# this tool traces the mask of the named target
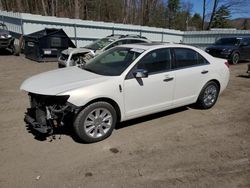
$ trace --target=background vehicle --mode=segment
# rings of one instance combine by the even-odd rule
[[[118,46],[110,49],[97,56],[81,67],[76,66],[65,69],[61,69],[47,72],[32,77],[28,79],[21,85],[21,89],[28,92],[31,99],[31,107],[26,115],[25,121],[33,126],[33,128],[43,133],[52,133],[54,128],[61,125],[65,125],[64,120],[68,115],[73,118],[73,126],[78,137],[86,142],[96,142],[104,139],[110,136],[117,122],[127,120],[162,111],[186,105],[196,103],[200,108],[205,109],[211,108],[216,102],[219,94],[226,88],[229,78],[229,73],[228,64],[226,60],[213,57],[201,50],[191,46],[168,44],[152,44],[134,44]]]
[[[10,50],[10,51],[13,55],[16,52],[14,42],[15,39],[11,36],[8,30],[6,25],[2,23],[0,23],[0,49],[6,49]]]
[[[124,44],[143,43],[149,43],[151,42],[144,37],[137,35],[121,35],[115,34],[117,35],[111,35],[101,39],[97,40],[90,44],[82,48],[76,48],[68,49],[63,51],[58,59],[58,66],[59,68],[77,65],[77,64],[81,64],[85,61],[87,61],[97,55],[115,46]]]
[[[229,38],[222,38],[216,41],[214,45],[208,47],[205,51],[213,56],[223,58],[228,59],[230,63],[235,64],[237,64],[239,61],[240,60],[246,59],[250,59],[250,37],[231,37]]]

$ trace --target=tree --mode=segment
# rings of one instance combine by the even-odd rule
[[[2,1],[0,0],[0,10],[4,10],[3,9]]]
[[[242,24],[242,28],[243,30],[247,30],[248,28],[248,19],[244,19],[243,23]]]
[[[203,31],[204,29],[205,20],[206,10],[206,0],[203,0],[203,8],[202,21],[202,26],[201,27]]]
[[[219,8],[222,6],[226,7],[230,12],[231,13],[243,13],[243,10],[246,5],[248,5],[248,0],[213,0],[212,7],[213,7],[210,13],[209,12],[210,17],[207,29],[209,30],[211,27],[214,20],[215,15]]]
[[[213,8],[211,13],[210,20],[208,26],[207,30],[208,29],[209,30],[211,28],[212,24],[216,11],[216,10],[218,7],[219,0],[214,0],[213,4]]]
[[[80,14],[79,10],[80,10],[79,4],[79,0],[74,0],[75,14],[75,18],[78,19],[80,18]]]
[[[190,21],[191,24],[189,25],[191,26],[195,29],[193,30],[198,30],[202,29],[202,20],[203,20],[199,14],[197,13],[195,13],[192,17]]]
[[[180,7],[180,1],[178,0],[168,0],[167,8],[168,18],[168,28],[173,28],[173,23],[175,18],[176,18],[178,11],[179,13]]]
[[[43,13],[46,17],[47,15],[47,10],[44,0],[41,0],[42,4]]]
[[[211,27],[216,28],[224,28],[229,27],[229,25],[228,20],[230,16],[230,12],[228,8],[226,6],[222,5],[215,13],[214,19],[211,25]]]

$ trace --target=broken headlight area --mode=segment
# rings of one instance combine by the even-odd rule
[[[54,129],[64,125],[65,121],[67,117],[73,114],[75,110],[74,106],[67,102],[68,97],[70,96],[52,96],[29,93],[30,101],[30,105],[31,107],[27,109],[27,111],[25,115],[25,122],[29,124],[32,128],[41,133],[48,134],[52,134],[54,131]]]

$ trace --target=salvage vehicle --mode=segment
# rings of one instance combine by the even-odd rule
[[[229,37],[225,38],[222,38],[216,41],[214,45],[210,46],[204,50],[206,51],[206,52],[213,56],[223,58],[228,59],[230,63],[234,64],[238,64],[239,61],[242,60],[250,59],[250,37]]]
[[[117,34],[115,35],[110,35],[104,38],[97,40],[90,44],[82,48],[70,48],[65,50],[61,52],[61,54],[58,59],[58,67],[60,68],[78,65],[84,64],[86,62],[90,59],[111,48],[120,45],[124,44],[145,43],[150,43],[150,41],[145,38],[145,37],[137,35],[121,35]]]
[[[143,44],[130,44],[118,46],[110,49],[95,57],[83,66],[75,66],[64,69],[59,69],[39,74],[25,80],[19,89],[27,91],[30,98],[31,106],[25,116],[25,121],[35,129],[43,133],[50,133],[58,126],[71,126],[65,123],[65,118],[70,115],[73,120],[72,124],[76,134],[82,141],[90,143],[100,141],[110,136],[117,123],[131,119],[195,103],[198,106],[203,109],[210,109],[216,102],[219,94],[226,88],[229,78],[229,68],[227,60],[216,58],[197,48],[190,46],[174,44],[152,43],[147,43]]]
[[[14,37],[11,36],[9,32],[6,25],[2,23],[0,23],[0,49],[5,49],[9,50],[13,55],[16,51],[15,49],[14,40],[15,40]]]

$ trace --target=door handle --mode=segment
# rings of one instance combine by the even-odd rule
[[[209,72],[208,70],[204,70],[200,73],[203,74],[205,74]]]
[[[163,80],[165,82],[171,81],[175,78],[171,77],[168,77]]]

